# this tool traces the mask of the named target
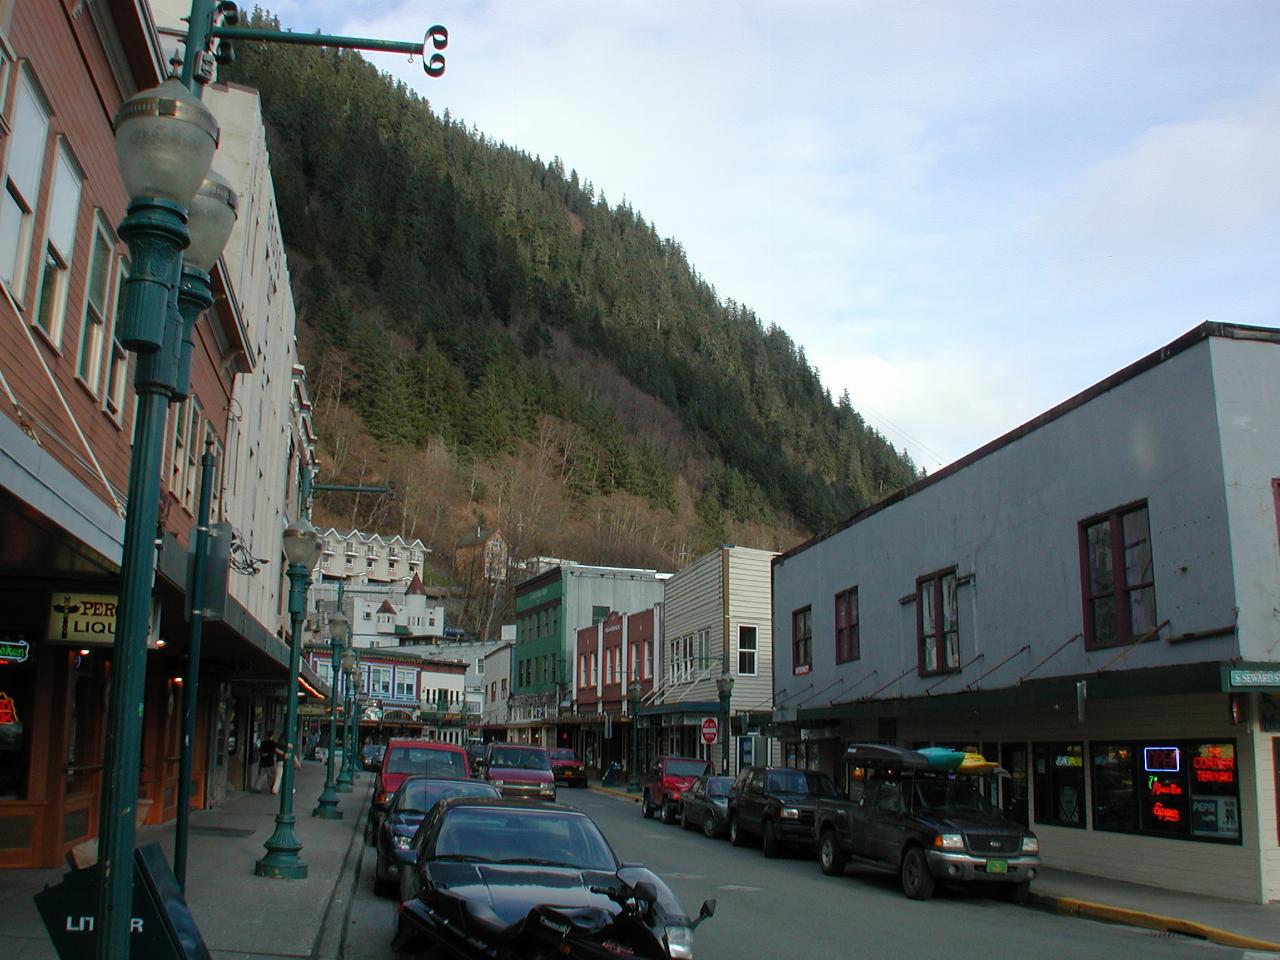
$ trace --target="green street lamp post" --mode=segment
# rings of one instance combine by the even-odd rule
[[[294,831],[296,820],[293,809],[294,760],[297,743],[297,696],[306,596],[311,571],[320,558],[323,544],[318,533],[310,523],[304,519],[292,522],[284,532],[284,552],[288,565],[287,574],[290,582],[289,605],[292,627],[289,667],[286,695],[286,746],[280,792],[280,806],[273,835],[264,843],[268,853],[255,863],[255,873],[260,876],[281,879],[305,879],[308,867],[298,855],[302,847]]]
[[[354,707],[352,695],[354,686],[354,678],[357,668],[357,655],[349,645],[342,656],[342,668],[345,684],[343,739],[341,766],[337,776],[335,788],[338,793],[350,793],[354,789],[349,766],[352,714]]]
[[[98,932],[96,955],[103,960],[129,955],[134,858],[147,644],[155,569],[163,436],[167,405],[188,390],[179,368],[184,325],[177,308],[183,250],[197,241],[217,259],[223,242],[206,235],[208,224],[194,214],[193,200],[207,176],[220,133],[215,118],[178,80],[172,79],[126,99],[115,116],[117,164],[130,202],[118,232],[130,249],[132,271],[125,285],[121,341],[127,349],[139,355],[135,369],[136,414],[131,455],[112,672],[98,838],[101,874],[96,913]]]
[[[639,723],[640,689],[639,684],[633,684],[631,691],[631,758],[628,787],[629,792],[636,793],[640,791],[639,778],[639,737],[638,733]]]
[[[359,767],[359,727],[364,701],[361,681],[361,665],[359,655],[357,652],[349,676],[348,685],[351,707],[349,714],[349,735],[345,744],[347,782],[352,785],[358,777]]]
[[[336,729],[338,684],[340,661],[349,637],[350,625],[346,617],[340,611],[328,619],[330,633],[331,669],[328,749],[326,760],[326,782],[312,815],[324,819],[341,819],[344,813],[338,808],[339,800],[335,787],[334,757],[336,746]]]
[[[733,677],[726,673],[722,673],[717,677],[716,686],[720,703],[721,725],[720,733],[722,744],[722,760],[720,774],[728,775],[730,768],[730,725],[730,700],[735,682]]]

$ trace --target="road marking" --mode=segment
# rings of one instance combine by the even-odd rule
[[[764,889],[759,887],[744,885],[728,884],[718,886],[717,889],[732,892],[758,892]]]
[[[658,834],[648,834],[644,835],[646,839],[655,840],[666,842],[670,842],[672,837],[668,835]]]
[[[668,871],[663,874],[665,876],[677,879],[688,880],[698,880],[707,879],[706,875],[699,875],[687,873],[673,872]]]

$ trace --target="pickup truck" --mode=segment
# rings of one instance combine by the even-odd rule
[[[861,794],[854,800],[819,799],[815,812],[814,830],[821,869],[828,875],[841,875],[849,861],[898,874],[904,893],[912,899],[929,899],[939,880],[998,883],[1002,894],[1016,903],[1025,900],[1040,866],[1038,840],[1032,832],[1002,816],[982,794],[979,777],[956,769],[939,769],[937,759],[915,751],[884,745],[855,745],[849,748],[845,761],[863,774]]]
[[[714,772],[710,762],[701,759],[672,756],[661,756],[655,760],[651,768],[647,771],[643,781],[642,804],[642,813],[645,818],[651,818],[660,811],[662,821],[669,824],[675,823],[678,818],[683,792],[689,788],[697,778]]]

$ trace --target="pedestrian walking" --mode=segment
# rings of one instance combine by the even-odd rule
[[[264,780],[272,793],[276,792],[274,786],[277,761],[282,752],[274,737],[274,732],[268,732],[258,746],[258,770],[254,790],[261,793]]]

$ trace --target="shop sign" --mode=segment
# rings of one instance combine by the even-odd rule
[[[16,725],[20,723],[16,706],[13,700],[7,693],[0,691],[0,726],[11,725]]]
[[[48,638],[51,642],[75,644],[112,644],[115,640],[118,599],[115,595],[99,595],[54,593],[51,598]]]
[[[1232,669],[1229,674],[1229,683],[1232,688],[1280,687],[1280,669]]]
[[[1192,757],[1192,771],[1195,784],[1234,784],[1236,777],[1236,762],[1232,745],[1208,744],[1200,747],[1196,756]]]
[[[0,664],[21,663],[28,659],[30,646],[26,640],[5,638],[0,640]]]

